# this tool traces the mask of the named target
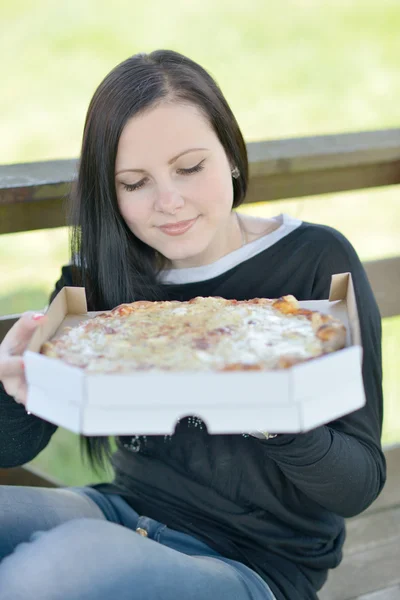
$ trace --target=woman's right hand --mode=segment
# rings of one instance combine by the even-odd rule
[[[24,313],[18,321],[13,325],[4,338],[0,346],[0,381],[2,382],[6,392],[15,399],[15,401],[25,405],[27,398],[27,385],[24,370],[24,362],[22,356],[39,324],[41,324],[46,317],[42,314],[29,311]]]

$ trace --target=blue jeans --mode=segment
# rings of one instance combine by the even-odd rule
[[[273,593],[257,573],[241,563],[224,557],[194,537],[174,530],[148,517],[138,515],[120,496],[103,493],[90,487],[53,489],[11,486],[0,486],[0,600],[210,600],[215,598],[234,600],[274,600]]]

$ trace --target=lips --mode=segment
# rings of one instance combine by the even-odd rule
[[[159,229],[164,233],[174,236],[181,235],[190,229],[194,224],[197,220],[197,216],[195,219],[183,221],[177,223],[160,226],[159,225]]]

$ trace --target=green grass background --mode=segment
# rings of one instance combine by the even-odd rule
[[[78,157],[85,112],[95,88],[110,69],[131,54],[161,48],[175,49],[198,61],[216,77],[236,115],[247,141],[395,127],[400,123],[400,79],[398,75],[398,58],[400,54],[400,13],[398,0],[269,0],[168,0],[150,0],[145,3],[115,0],[111,4],[103,0],[56,2],[49,0],[0,0],[1,113],[0,164]],[[243,209],[262,216],[286,212],[303,219],[328,224],[339,229],[351,240],[363,260],[400,255],[400,204],[398,186],[250,206]],[[63,229],[0,236],[0,315],[44,307],[62,265],[68,258],[68,232]],[[389,444],[400,440],[400,378],[397,368],[400,351],[400,316],[384,320],[384,374],[385,404],[384,443]],[[110,477],[110,473],[95,474],[80,460],[77,436],[59,429],[50,445],[33,463],[68,484],[78,484]]]

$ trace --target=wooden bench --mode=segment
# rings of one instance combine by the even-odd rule
[[[247,202],[259,202],[390,185],[400,184],[400,129],[261,142],[248,144],[250,167],[250,182]],[[388,481],[380,497],[360,516],[347,520],[347,538],[344,549],[344,559],[339,568],[331,572],[327,583],[319,595],[320,600],[400,600],[400,445],[385,449],[388,466]],[[63,203],[75,171],[76,161],[72,160],[0,166],[0,234],[63,226],[65,222]],[[388,259],[366,262],[365,267],[383,317],[400,315],[400,256]],[[62,484],[29,466],[10,469],[0,469],[0,484],[50,486],[55,487]],[[0,340],[15,321],[19,315],[0,316]]]
[[[347,537],[344,547],[344,560],[338,568],[330,573],[328,581],[319,596],[320,600],[400,600],[400,445],[390,448],[386,449],[385,453],[388,467],[388,477],[386,486],[376,501],[365,511],[361,515],[347,520]]]

